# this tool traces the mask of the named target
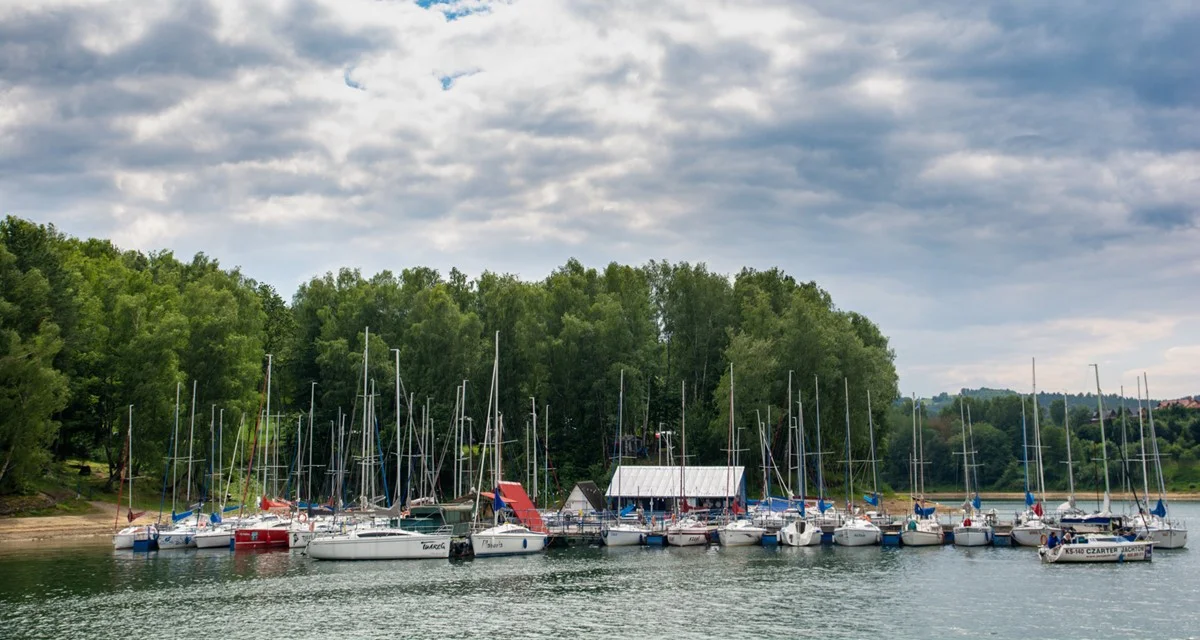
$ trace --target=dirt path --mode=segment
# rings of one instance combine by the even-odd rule
[[[93,511],[85,514],[32,517],[12,517],[0,518],[0,544],[27,542],[47,539],[109,537],[119,528],[114,526],[115,507],[112,503],[90,502]],[[152,522],[153,518],[148,514],[135,521],[139,524]],[[127,526],[123,515],[120,519],[120,527]]]

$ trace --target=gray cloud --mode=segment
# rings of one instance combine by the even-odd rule
[[[341,265],[397,269],[415,263],[542,276],[568,257],[640,263],[654,256],[708,262],[720,270],[780,265],[797,277],[826,283],[841,306],[866,312],[896,338],[903,385],[927,393],[979,383],[1004,383],[1010,360],[1023,367],[1031,349],[1068,368],[1072,358],[1107,357],[1115,373],[1137,365],[1179,369],[1166,347],[1200,345],[1200,302],[1177,294],[1200,274],[1200,173],[1200,84],[1195,82],[1200,10],[1185,2],[1019,4],[786,2],[736,9],[682,3],[524,2],[460,3],[423,9],[409,3],[299,2],[282,11],[254,2],[232,6],[188,1],[159,16],[141,4],[8,10],[0,19],[0,208],[84,234],[111,235],[130,246],[206,252],[286,291],[302,278]],[[1125,341],[1143,322],[1158,332]]]

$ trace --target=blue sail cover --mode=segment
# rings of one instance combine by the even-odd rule
[[[193,512],[191,510],[178,514],[172,513],[172,522],[178,522],[191,516]]]
[[[241,505],[235,505],[231,506],[227,506],[223,508],[222,512],[225,513],[238,510],[241,509]]]
[[[1025,496],[1025,502],[1027,507],[1032,507],[1036,501],[1034,496],[1028,491],[1026,491]]]
[[[977,493],[972,500],[971,505],[976,509],[981,509],[981,499]]]
[[[879,494],[864,494],[863,498],[865,502],[873,506],[879,506]]]
[[[500,511],[505,507],[505,503],[501,496],[501,492],[499,487],[494,489],[493,508],[494,511]]]
[[[628,504],[625,508],[621,510],[620,515],[621,517],[625,517],[630,515],[635,512],[637,508],[637,504]]]
[[[1154,509],[1152,509],[1150,513],[1158,517],[1166,517],[1167,513],[1166,508],[1161,498],[1160,498],[1157,503]]]
[[[220,516],[217,512],[212,512],[209,518],[211,524],[219,524],[223,521]]]
[[[818,508],[821,513],[823,513],[827,510],[833,506],[833,503],[828,503],[823,500],[818,500]]]
[[[914,513],[921,517],[928,517],[933,515],[936,510],[936,506],[925,508],[922,507],[918,504],[914,504]]]

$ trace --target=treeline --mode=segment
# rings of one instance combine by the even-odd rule
[[[988,400],[1007,395],[1018,395],[1018,392],[1008,389],[995,389],[982,387],[978,389],[963,389],[957,394],[942,393],[924,400],[928,405],[931,413],[936,413],[948,406],[956,405],[958,396]],[[1097,397],[1093,392],[1065,394],[1067,405],[1073,408],[1082,407],[1093,409],[1097,408]],[[1102,399],[1105,407],[1118,408],[1123,402],[1128,406],[1136,406],[1136,396],[1128,389],[1124,400],[1121,395],[1116,393],[1104,393]],[[1056,401],[1062,402],[1064,394],[1044,391],[1038,391],[1038,403],[1047,408]],[[1143,405],[1148,400],[1143,397]],[[1153,400],[1157,406],[1158,400]]]
[[[1025,486],[1025,453],[1034,460],[1034,404],[1029,397],[1006,392],[989,398],[964,396],[962,412],[957,400],[935,408],[931,402],[921,402],[927,486],[947,490],[963,487],[963,423],[959,416],[968,410],[974,437],[967,447],[974,452],[980,490],[1023,490]],[[1065,403],[1061,395],[1037,407],[1042,444],[1042,459],[1047,490],[1059,492],[1068,490],[1066,423],[1071,435],[1070,451],[1077,495],[1083,497],[1104,491],[1101,424],[1094,394],[1091,405]],[[1119,401],[1104,406],[1104,434],[1107,444],[1110,485],[1115,493],[1129,482],[1141,494],[1143,443],[1148,462],[1151,491],[1155,491],[1153,452],[1148,410],[1144,404],[1140,420],[1135,402],[1127,403],[1123,413]],[[1200,411],[1174,406],[1153,410],[1154,428],[1168,489],[1195,491],[1200,480]],[[893,447],[886,455],[887,476],[897,489],[907,488],[911,445],[912,402],[905,399],[892,407],[889,417]]]
[[[0,226],[0,491],[24,491],[57,458],[101,459],[116,474],[129,404],[134,406],[134,473],[139,477],[163,474],[175,421],[176,392],[181,387],[182,422],[190,422],[192,381],[197,385],[195,451],[209,451],[209,417],[223,410],[226,466],[238,439],[244,449],[259,421],[267,353],[272,357],[272,413],[278,415],[285,465],[312,403],[315,451],[328,452],[337,415],[361,415],[364,329],[370,327],[368,377],[372,385],[383,459],[395,464],[396,352],[403,389],[399,410],[402,429],[410,414],[433,425],[435,452],[442,457],[452,439],[451,418],[459,385],[467,381],[467,410],[482,441],[494,333],[500,334],[500,399],[506,427],[506,476],[523,479],[531,402],[539,406],[539,421],[549,412],[549,453],[554,475],[551,484],[565,491],[578,479],[604,480],[611,471],[621,373],[625,380],[623,423],[644,463],[656,460],[653,432],[677,429],[686,402],[689,464],[723,464],[726,459],[731,361],[744,460],[757,461],[761,431],[754,426],[770,414],[772,455],[782,462],[787,405],[801,400],[809,424],[814,423],[818,385],[825,449],[844,452],[846,399],[849,404],[854,459],[867,459],[867,395],[870,391],[878,451],[889,450],[887,416],[898,389],[893,353],[880,329],[864,316],[837,308],[826,291],[778,271],[743,270],[734,277],[709,271],[703,264],[652,262],[637,267],[612,264],[598,271],[572,260],[537,282],[487,271],[473,279],[453,268],[447,275],[421,266],[366,277],[349,268],[308,280],[287,303],[273,289],[200,253],[186,263],[167,253],[123,251],[104,240],[68,238],[54,229],[9,216]],[[328,492],[327,453],[317,453],[313,474]],[[452,491],[448,460],[439,479],[443,495]],[[789,371],[798,397],[787,398]],[[182,472],[167,481],[178,487]]]

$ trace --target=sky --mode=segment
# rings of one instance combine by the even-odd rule
[[[926,2],[707,2],[584,0],[109,2],[0,0],[0,213],[53,224],[68,234],[111,238],[122,248],[208,254],[289,295],[301,281],[344,266],[370,273],[422,265],[476,275],[487,269],[539,280],[573,256],[589,266],[659,260],[702,262],[720,273],[776,267],[828,289],[838,307],[866,314],[892,339],[902,392],[923,395],[981,386],[1029,390],[1033,356],[1041,391],[1094,391],[1093,362],[1105,391],[1134,393],[1136,375],[1146,371],[1156,399],[1200,393],[1200,5],[1190,1]]]

